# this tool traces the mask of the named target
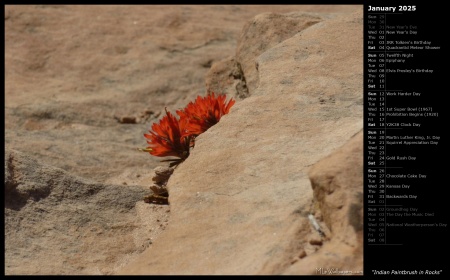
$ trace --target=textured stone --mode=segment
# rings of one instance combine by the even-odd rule
[[[269,49],[307,28],[331,16],[331,14],[293,13],[286,14],[264,13],[255,17],[244,26],[239,39],[236,54],[236,60],[242,71],[250,94],[254,93],[259,84],[258,65],[256,59],[263,53]]]
[[[318,234],[309,222],[308,213],[327,208],[313,203],[313,192],[308,175],[310,167],[339,148],[363,127],[362,63],[362,11],[351,15],[341,15],[312,26],[267,50],[257,58],[259,69],[259,85],[254,94],[234,105],[229,114],[223,117],[220,122],[198,137],[190,157],[177,168],[167,184],[171,206],[171,221],[165,232],[152,247],[122,269],[117,274],[306,274],[316,273],[310,263],[319,264],[329,253],[342,264],[346,259],[339,258],[354,251],[355,247],[349,246],[345,247],[346,252],[338,253],[342,249],[333,237],[345,233],[355,235],[353,226],[343,225],[339,227],[331,225],[331,233],[321,246],[309,244],[310,238],[317,238]],[[307,255],[293,264],[291,262],[305,251]],[[342,202],[342,208],[350,207],[353,200]],[[358,169],[351,174],[362,174],[362,170]],[[354,257],[362,262],[362,254]],[[355,220],[355,225],[361,225],[362,221]],[[328,219],[320,226],[327,227]]]
[[[244,73],[242,72],[241,65],[237,62],[235,58],[231,57],[216,62],[212,65],[205,78],[205,82],[206,86],[208,92],[212,92],[228,94],[236,99],[243,99],[249,96],[249,94],[245,79]]]
[[[329,214],[336,206],[332,196],[314,201],[308,172],[311,166],[337,149],[362,128],[362,14],[348,14],[363,7],[346,5],[269,5],[119,6],[7,5],[5,12],[5,274],[72,274],[314,274],[312,267],[324,260],[340,264],[356,252],[355,231],[346,224],[334,225]],[[168,182],[171,206],[144,203],[143,197],[151,192],[153,169],[161,164],[160,159],[136,150],[147,145],[143,134],[160,118],[165,107],[173,112],[211,89],[236,97],[238,101],[220,123],[198,137],[192,155],[175,170]],[[312,211],[325,234],[322,246],[309,244],[309,240],[319,236],[307,218]],[[359,260],[357,253],[349,262],[355,269]],[[344,203],[339,213],[344,215],[349,206]],[[356,217],[351,224],[352,228],[360,226]],[[345,183],[335,189],[344,194]],[[239,37],[245,22],[258,24],[247,26]],[[345,246],[337,242],[349,238]],[[249,93],[247,79],[251,84]]]
[[[331,155],[325,158],[313,166],[309,172],[311,182],[314,192],[314,199],[318,204],[318,211],[323,217],[324,221],[330,232],[330,238],[317,253],[294,265],[283,273],[288,274],[297,274],[302,271],[311,274],[317,274],[319,268],[328,269],[337,269],[341,271],[353,271],[357,274],[363,271],[363,159],[363,135],[362,130],[342,147]]]
[[[142,186],[127,186],[99,184],[70,174],[60,169],[43,164],[28,156],[13,150],[7,150],[5,156],[5,274],[111,274],[123,259],[144,250],[149,245],[148,240],[151,236],[138,240],[132,236],[147,229],[136,212],[136,203],[140,201],[146,192]]]
[[[150,128],[152,123],[158,121],[165,107],[170,111],[174,112],[205,92],[204,77],[211,64],[233,54],[241,28],[247,20],[262,12],[287,12],[302,8],[297,5],[262,6],[258,5],[243,6],[187,5],[106,5],[6,5],[5,10],[5,132],[5,143],[10,148],[23,151],[47,164],[61,168],[74,174],[100,182],[110,181],[112,177],[121,177],[125,169],[132,169],[144,174],[159,165],[160,159],[135,150],[147,146],[146,140],[143,136]],[[133,178],[125,178],[129,183]],[[144,112],[157,112],[151,115]]]
[[[258,56],[267,50],[307,28],[323,20],[333,18],[334,14],[312,13],[293,13],[284,14],[268,13],[260,14],[245,24],[239,38],[238,44],[235,56],[214,63],[206,76],[206,87],[208,92],[220,92],[229,94],[239,99],[243,99],[254,93],[259,83],[258,65],[257,60]]]

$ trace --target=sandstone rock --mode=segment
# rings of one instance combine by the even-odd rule
[[[242,70],[250,94],[254,93],[258,85],[259,78],[258,71],[258,65],[256,61],[257,57],[269,49],[307,28],[331,16],[330,14],[320,14],[298,13],[293,12],[286,14],[264,13],[253,18],[253,20],[247,22],[243,28],[238,43],[236,54],[236,59],[238,64]]]
[[[150,203],[164,204],[168,204],[168,191],[166,187],[168,181],[174,170],[174,168],[170,167],[163,166],[159,166],[154,169],[154,174],[151,180],[155,183],[150,186],[150,188],[154,194],[149,195],[144,198],[145,202]]]
[[[159,195],[165,195],[167,197],[168,192],[166,187],[164,186],[162,186],[154,184],[155,185],[151,185],[150,188],[153,192],[154,194]]]
[[[325,241],[321,247],[309,244],[310,237],[318,234],[307,220],[313,195],[308,173],[310,167],[339,148],[361,129],[363,124],[362,86],[362,11],[354,14],[337,16],[310,27],[262,53],[257,59],[259,67],[259,86],[251,96],[235,104],[228,115],[224,116],[220,122],[195,139],[196,145],[189,158],[178,167],[168,182],[171,207],[171,221],[163,235],[147,251],[116,273],[123,274],[307,274],[314,273],[311,263],[320,263],[317,259],[322,249],[342,264],[341,257],[354,252],[355,247],[347,246],[342,254],[333,254],[342,249],[333,239],[336,230],[350,234],[353,228],[331,226],[331,239]],[[292,264],[292,260],[303,254],[307,251],[307,256]]]
[[[309,241],[310,244],[313,245],[319,245],[319,246],[323,244],[323,242],[321,238],[311,238]]]
[[[205,84],[208,92],[222,93],[227,94],[232,96],[236,99],[243,99],[249,96],[249,94],[244,74],[242,71],[241,66],[233,57],[231,57],[219,61],[213,64],[208,72],[205,77]]]
[[[5,11],[5,274],[122,274],[131,269],[133,274],[275,274],[288,273],[294,259],[297,266],[325,248],[333,253],[332,240],[325,239],[321,247],[307,243],[316,234],[307,219],[313,197],[307,174],[309,167],[341,145],[362,126],[362,21],[360,15],[355,17],[328,14],[360,10],[361,6],[340,5],[270,5],[120,6],[8,5]],[[141,198],[150,192],[152,169],[161,164],[160,159],[135,150],[147,146],[143,135],[160,117],[165,107],[172,111],[183,107],[197,96],[205,93],[204,77],[211,65],[215,72],[207,78],[206,91],[218,85],[241,100],[221,122],[199,137],[191,157],[179,166],[169,181],[171,206],[146,204]],[[256,15],[268,12],[280,16],[276,25],[263,21],[271,32],[269,37],[259,39],[267,44],[278,43],[258,54],[247,45],[240,53],[253,59],[247,66],[252,67],[258,62],[258,71],[247,74],[256,80],[258,87],[249,95],[246,91],[246,76],[233,55],[243,24]],[[306,13],[316,13],[323,20],[298,33],[287,30],[276,30],[276,26],[290,26],[292,19],[304,17]],[[311,273],[295,266],[294,274]],[[261,29],[252,29],[255,35],[268,34]],[[332,236],[327,226],[319,220],[327,235]],[[303,11],[295,15],[280,15],[291,11]],[[173,211],[176,219],[167,219]],[[332,225],[333,235],[338,226]],[[327,17],[337,20],[329,23]]]
[[[135,116],[120,116],[122,117],[115,116],[119,123],[127,124],[135,124],[140,122],[140,119]]]
[[[267,13],[261,14],[246,23],[241,33],[235,57],[224,59],[213,64],[206,76],[206,87],[208,92],[220,92],[230,94],[240,99],[244,99],[254,92],[258,86],[259,81],[257,57],[264,52],[274,46],[307,28],[325,19],[333,17],[333,14],[308,13],[294,13],[285,14]]]
[[[159,164],[160,159],[135,151],[147,144],[143,135],[160,116],[158,114],[141,116],[144,111],[164,112],[164,106],[173,112],[205,93],[204,76],[212,63],[232,54],[236,47],[236,39],[245,21],[257,14],[265,11],[284,12],[296,10],[299,5],[260,6],[170,5],[128,5],[91,6],[73,5],[7,5],[5,9],[5,105],[5,142],[10,148],[23,151],[47,164],[61,168],[73,174],[103,183],[122,174],[124,169],[132,168],[142,173],[149,172]]]
[[[20,274],[30,275],[41,274],[111,274],[122,260],[140,252],[149,246],[148,240],[151,236],[146,232],[147,237],[139,240],[132,237],[147,227],[136,213],[136,203],[142,200],[146,190],[140,186],[104,185],[71,175],[60,169],[43,164],[28,156],[13,150],[7,150],[5,156],[5,275]],[[146,215],[152,215],[151,211]]]
[[[163,166],[159,166],[154,169],[155,174],[152,178],[153,181],[157,183],[161,182],[166,181],[169,179],[172,174],[174,170],[174,168]]]
[[[336,269],[344,271],[363,271],[363,155],[363,135],[362,131],[356,135],[341,148],[312,167],[309,174],[314,193],[314,198],[318,203],[320,212],[331,233],[330,240],[316,253],[306,258],[304,262],[298,262],[284,272],[286,274],[297,274],[301,273],[316,274],[321,273],[316,269]]]

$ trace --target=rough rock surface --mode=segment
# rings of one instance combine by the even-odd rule
[[[296,274],[300,271],[310,274],[326,274],[335,269],[334,273],[361,274],[363,270],[363,166],[363,135],[362,130],[342,147],[331,155],[317,163],[310,169],[309,175],[314,193],[314,200],[316,204],[316,215],[320,216],[326,227],[330,240],[324,244],[320,251],[301,262],[296,263],[283,272],[287,274]]]
[[[305,5],[237,6],[123,6],[7,5],[5,12],[5,274],[250,274],[311,273],[301,264],[333,242],[333,236],[351,236],[329,231],[335,229],[312,201],[312,190],[308,176],[309,167],[347,141],[362,125],[362,14],[352,14],[362,6]],[[198,138],[196,146],[188,160],[179,166],[169,180],[170,206],[144,203],[143,196],[150,193],[154,168],[160,165],[159,159],[135,150],[147,146],[143,135],[167,108],[174,111],[218,85],[240,100],[220,122]],[[322,237],[312,229],[307,216],[314,204],[318,221],[329,235]],[[244,44],[258,44],[258,37],[266,48],[254,49]],[[245,38],[242,27],[257,20],[257,28],[247,25]],[[297,25],[301,30],[285,29]]]
[[[206,77],[206,82],[207,90],[211,92],[223,92],[234,95],[238,98],[242,99],[247,97],[255,91],[258,86],[259,77],[258,70],[257,57],[269,49],[307,28],[325,19],[333,18],[336,14],[310,13],[297,13],[293,12],[288,14],[266,13],[258,15],[252,20],[247,22],[244,26],[239,39],[235,56],[217,62],[213,64]]]
[[[244,26],[243,31],[240,36],[236,53],[236,58],[245,74],[245,78],[250,95],[257,89],[259,77],[258,70],[257,57],[269,49],[307,28],[317,23],[330,16],[329,14],[320,14],[296,13],[291,13],[283,14],[267,13],[261,14],[255,17]]]
[[[349,6],[318,6],[278,5],[268,6],[252,5],[248,6],[196,5],[103,6],[63,5],[26,5],[22,6],[6,5],[5,11],[5,141],[7,146],[20,151],[24,151],[46,163],[63,169],[77,175],[103,182],[115,177],[122,177],[131,170],[144,174],[159,165],[159,159],[135,150],[146,146],[144,135],[154,121],[158,120],[166,107],[172,112],[183,107],[197,96],[205,94],[205,75],[212,64],[233,54],[243,25],[255,15],[266,12],[282,13],[299,10],[332,12],[349,11],[356,8]],[[125,178],[127,183],[133,178]]]
[[[219,123],[197,138],[196,145],[189,158],[177,168],[167,184],[171,206],[171,221],[165,232],[153,246],[123,268],[118,274],[305,274],[317,273],[310,263],[326,265],[330,252],[346,257],[339,264],[346,264],[349,250],[356,252],[348,266],[338,267],[342,270],[362,270],[362,254],[356,250],[355,229],[361,226],[362,220],[355,219],[339,226],[332,219],[341,214],[332,215],[330,211],[341,206],[339,199],[354,193],[355,188],[362,190],[362,184],[354,185],[362,177],[362,169],[357,166],[348,175],[357,177],[341,183],[351,183],[340,190],[336,185],[316,187],[316,195],[323,214],[327,236],[323,238],[312,227],[307,217],[310,212],[314,213],[313,192],[308,174],[310,167],[340,147],[363,127],[362,62],[362,12],[349,15],[342,15],[316,24],[296,34],[262,53],[255,61],[258,65],[259,85],[254,94],[236,104],[228,115],[224,116]],[[357,198],[349,197],[340,212],[358,212]],[[322,189],[336,188],[336,196],[321,197]],[[255,29],[253,37],[258,37],[263,30]],[[341,245],[342,239],[348,236],[354,238]],[[344,170],[349,167],[342,161]]]
[[[40,163],[35,159],[14,150],[7,150],[5,156],[5,271],[9,274],[110,274],[125,259],[142,251],[150,245],[153,238],[162,230],[149,227],[139,212],[141,207],[148,211],[151,205],[136,205],[148,191],[141,186],[105,185],[71,175],[60,169]],[[159,206],[158,211],[150,212],[155,219],[164,214],[168,207]]]

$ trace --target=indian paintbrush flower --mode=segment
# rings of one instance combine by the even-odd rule
[[[153,123],[150,133],[144,135],[149,145],[146,149],[140,149],[141,151],[148,152],[154,156],[162,157],[171,156],[177,157],[180,159],[170,160],[174,162],[171,166],[179,163],[185,160],[189,155],[190,149],[194,146],[195,137],[204,132],[221,120],[221,117],[229,112],[230,108],[234,105],[235,100],[231,99],[226,103],[226,95],[222,94],[216,97],[213,92],[205,97],[198,96],[194,102],[190,102],[184,110],[177,110],[176,113],[179,117],[178,119],[166,109],[166,115],[161,119],[159,123]]]
[[[180,116],[189,118],[189,121],[182,135],[198,135],[204,132],[214,125],[219,122],[222,116],[228,113],[230,109],[234,104],[236,100],[230,99],[226,104],[226,95],[218,95],[216,98],[213,92],[205,97],[198,96],[195,102],[190,102],[186,107]]]
[[[190,144],[190,137],[182,137],[182,134],[188,122],[188,118],[182,118],[179,120],[166,109],[166,115],[160,120],[159,124],[153,122],[152,129],[149,134],[143,134],[146,139],[149,146],[142,150],[148,152],[152,155],[160,157],[171,156],[179,157],[181,159],[187,158],[189,154]]]

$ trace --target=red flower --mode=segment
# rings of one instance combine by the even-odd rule
[[[160,120],[159,124],[153,123],[150,134],[144,134],[145,137],[149,146],[142,150],[148,152],[152,155],[160,157],[171,156],[179,157],[180,159],[184,159],[188,157],[191,144],[191,137],[187,136],[182,136],[182,132],[186,130],[186,126],[189,120],[187,118],[183,117],[179,120],[169,112],[166,110],[166,115]]]
[[[173,156],[180,158],[178,159],[164,161],[172,161],[171,166],[178,164],[183,161],[189,156],[190,148],[194,146],[196,136],[204,132],[219,121],[223,115],[228,113],[230,109],[234,104],[235,100],[230,99],[227,104],[225,95],[216,96],[212,93],[203,98],[198,96],[195,102],[190,102],[185,109],[176,111],[177,115],[180,117],[179,120],[166,109],[166,115],[160,120],[159,124],[153,123],[149,134],[144,134],[149,145],[146,149],[138,149],[142,151],[148,152],[152,155],[160,157]]]
[[[222,116],[228,113],[230,109],[234,104],[236,100],[230,99],[227,104],[226,99],[226,95],[222,94],[217,96],[216,98],[214,93],[212,93],[203,98],[198,96],[195,102],[190,102],[186,107],[183,112],[178,110],[177,113],[181,118],[188,118],[189,122],[186,127],[182,134],[183,136],[192,135],[196,136],[204,132],[214,125],[219,122]]]

